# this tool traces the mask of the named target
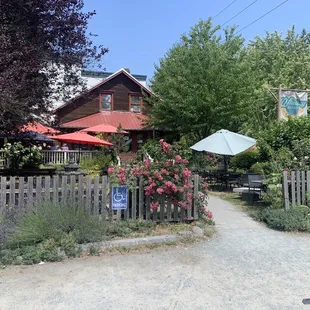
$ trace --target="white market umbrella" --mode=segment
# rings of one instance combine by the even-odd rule
[[[256,144],[256,140],[252,138],[222,129],[211,135],[203,139],[192,146],[191,145],[191,149],[198,151],[204,151],[217,154],[224,155],[233,156],[246,150],[252,147]]]

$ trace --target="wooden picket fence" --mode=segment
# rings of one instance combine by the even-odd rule
[[[196,174],[193,179],[193,199],[192,208],[185,210],[172,204],[171,199],[161,199],[159,208],[157,212],[151,211],[150,197],[145,197],[144,193],[143,178],[137,179],[135,189],[137,190],[128,191],[128,201],[126,210],[112,210],[111,205],[111,188],[107,176],[100,177],[95,175],[95,177],[79,175],[69,175],[71,176],[21,177],[1,177],[0,188],[0,218],[6,209],[13,206],[22,210],[30,206],[34,206],[43,202],[62,203],[67,203],[73,206],[83,208],[94,215],[99,215],[105,219],[137,219],[152,220],[158,222],[179,222],[185,219],[190,220],[198,220],[197,208],[195,201],[198,196],[198,186],[199,178]]]
[[[285,209],[289,209],[291,206],[302,205],[306,205],[310,206],[310,197],[308,197],[308,193],[310,193],[310,171],[283,171],[283,194]]]

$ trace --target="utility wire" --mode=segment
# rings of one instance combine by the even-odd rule
[[[236,35],[245,29],[249,27],[266,16],[271,13],[284,4],[290,0],[286,0],[284,1],[275,7],[258,18],[252,22],[241,29],[234,34]],[[225,42],[225,39],[220,42],[220,44],[221,44]]]
[[[248,9],[249,8],[256,2],[259,0],[256,0],[254,1],[250,4],[247,6],[242,10],[235,15],[231,18],[221,25],[221,27],[222,27],[238,16]]]
[[[290,0],[286,0],[284,1],[277,6],[272,9],[252,22],[241,29],[235,33],[235,35],[239,33],[245,29],[249,27],[266,16],[277,9],[284,4]]]
[[[210,20],[214,20],[216,18],[229,8],[232,4],[236,2],[238,0],[235,0],[233,1],[221,11]]]

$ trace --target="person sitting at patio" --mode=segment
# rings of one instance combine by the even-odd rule
[[[67,144],[63,144],[62,149],[63,150],[67,151],[68,150],[70,149],[68,148]]]
[[[53,151],[57,151],[57,147],[54,143],[54,145],[52,145],[51,150]]]

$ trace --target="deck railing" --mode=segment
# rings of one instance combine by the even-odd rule
[[[98,154],[98,151],[90,151],[80,150],[82,151],[74,150],[59,150],[55,151],[49,150],[43,150],[42,153],[43,155],[42,164],[46,165],[49,164],[64,164],[68,163],[69,159],[77,163],[79,159],[84,158],[92,158]],[[3,151],[0,151],[0,167],[6,165],[5,157]]]

